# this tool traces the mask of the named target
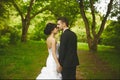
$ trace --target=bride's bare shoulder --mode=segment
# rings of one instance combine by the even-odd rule
[[[48,37],[46,41],[48,43],[55,43],[56,41],[56,39],[52,37]]]

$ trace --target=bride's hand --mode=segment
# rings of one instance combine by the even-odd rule
[[[59,74],[62,70],[62,66],[58,65],[57,68],[57,72],[59,72]]]

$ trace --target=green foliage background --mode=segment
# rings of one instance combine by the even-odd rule
[[[36,40],[38,41],[47,39],[43,32],[45,26],[48,22],[52,22],[56,23],[56,19],[61,16],[66,16],[69,20],[71,30],[72,30],[77,34],[78,38],[78,42],[87,42],[86,36],[86,32],[84,23],[81,17],[80,12],[77,1],[71,0],[70,1],[66,0],[54,0],[56,1],[48,0],[35,0],[33,7],[32,6],[31,16],[35,14],[36,12],[45,7],[48,9],[46,10],[41,13],[40,13],[31,20],[30,26],[28,30],[28,40]],[[10,43],[14,44],[20,41],[21,36],[22,26],[21,18],[19,14],[14,7],[11,2],[13,1],[11,0],[1,0],[0,5],[0,42],[1,42],[0,45],[1,47],[6,46]],[[101,44],[107,45],[111,45],[116,47],[120,47],[118,46],[119,40],[119,20],[117,21],[112,21],[112,19],[109,23],[109,20],[106,24],[106,27],[104,32],[103,33],[99,42]],[[27,12],[27,9],[29,5],[30,0],[27,0],[26,2],[22,0],[14,0],[22,12],[24,16]],[[89,13],[88,1],[85,1],[85,9],[87,9],[86,13],[88,20],[89,18],[89,22],[90,26],[92,23],[92,19],[90,11]],[[114,6],[111,13],[111,16],[117,16],[118,18],[117,14],[119,14],[119,10],[118,12],[119,7],[114,4],[118,4],[117,1],[115,1],[113,6]],[[100,25],[101,19],[101,15],[98,13],[96,13],[96,20],[97,26],[96,31],[98,31]],[[108,36],[109,35],[111,36]]]

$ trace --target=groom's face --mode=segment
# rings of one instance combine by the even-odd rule
[[[58,20],[57,23],[57,28],[58,26],[60,30],[63,30],[64,26],[63,22],[60,20]]]

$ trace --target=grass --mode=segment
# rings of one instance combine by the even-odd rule
[[[120,55],[119,51],[116,50],[112,48],[109,48],[109,50],[105,49],[107,50],[99,50],[98,55],[98,56],[104,60],[104,61],[108,62],[108,63],[111,67],[117,71],[119,71],[120,73],[120,64],[117,62],[120,61]]]
[[[113,68],[120,71],[120,64],[118,64],[118,61],[120,61],[120,56],[119,51],[115,50],[113,46],[112,46],[98,45],[98,52],[96,54],[104,61],[108,62],[109,65]],[[85,43],[78,43],[78,48],[79,50],[83,50],[88,51],[89,49],[87,44]]]
[[[46,59],[48,55],[47,48],[46,49],[46,44],[44,42],[34,41],[29,41],[26,43],[19,43],[16,45],[10,45],[7,47],[3,49],[0,49],[0,79],[35,79],[40,72],[41,68],[44,66],[45,66]],[[108,62],[111,67],[115,70],[117,71],[118,69],[120,72],[120,64],[118,64],[118,61],[120,61],[118,54],[118,52],[113,49],[111,48],[113,47],[100,45],[99,46],[97,55],[104,61]],[[82,64],[79,67],[80,71],[84,72],[84,74],[81,74],[87,78],[105,77],[102,75],[98,75],[100,74],[104,74],[101,72],[97,72],[96,75],[87,67],[84,66],[91,65],[89,66],[94,66],[94,64],[91,64],[90,59],[86,58],[86,55],[80,54],[82,55],[79,55],[80,64]],[[78,48],[79,50],[83,50],[87,52],[88,52],[88,48],[86,43],[78,43]],[[81,61],[81,60],[85,60],[86,61]],[[82,62],[84,63],[81,63]]]
[[[89,49],[87,44],[85,43],[78,43],[78,49],[80,50],[84,50],[88,51]]]
[[[93,54],[88,52],[88,47],[86,43],[79,43],[78,45],[78,49],[83,51],[79,52],[80,53],[82,54],[78,54],[80,60],[80,64],[79,68],[82,73],[81,72],[82,77],[83,75],[85,79],[120,79],[119,74],[120,76],[120,64],[117,62],[120,61],[120,57],[119,59],[120,56],[119,51],[116,50],[111,46],[98,45],[98,52],[94,53]]]
[[[39,73],[41,68],[45,65],[46,59],[48,54],[46,48],[45,43],[37,42],[33,41],[35,42],[30,41],[30,42],[20,44],[14,45],[16,46],[12,45],[11,45],[6,48],[2,51],[4,53],[0,53],[0,79],[35,79],[38,74]]]

